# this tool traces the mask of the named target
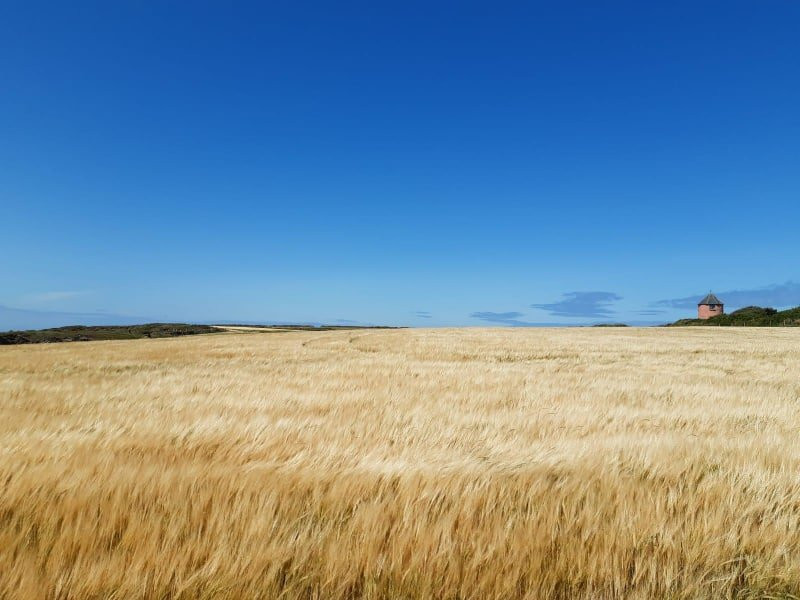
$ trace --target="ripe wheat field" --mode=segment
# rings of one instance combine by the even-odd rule
[[[480,329],[238,333],[170,339],[0,347],[0,598],[145,599],[200,598],[419,599],[790,598],[800,597],[800,329],[689,328],[685,329]]]

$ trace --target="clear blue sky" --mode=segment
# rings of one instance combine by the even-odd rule
[[[730,303],[800,304],[800,243],[800,1],[748,1],[447,3],[406,1],[389,3],[6,2],[0,16],[0,328],[127,319],[138,320],[383,323],[416,326],[663,321],[693,313],[692,300],[712,289]]]

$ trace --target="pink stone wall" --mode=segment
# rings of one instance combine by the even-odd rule
[[[713,309],[711,305],[698,305],[698,319],[707,319],[724,313],[723,305],[719,304],[720,305],[713,305]]]

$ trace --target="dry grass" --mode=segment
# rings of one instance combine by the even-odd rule
[[[743,598],[800,596],[800,329],[573,330],[415,330],[317,333],[221,334],[188,338],[0,348],[0,598],[37,598]]]

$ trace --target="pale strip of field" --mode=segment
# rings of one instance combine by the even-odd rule
[[[239,332],[266,332],[285,331],[285,328],[260,326],[240,326],[218,325],[214,325],[212,326],[224,331]]]
[[[5,598],[642,598],[743,598],[800,596],[800,329],[632,329],[396,330],[227,334],[169,339],[0,347],[0,597]]]

